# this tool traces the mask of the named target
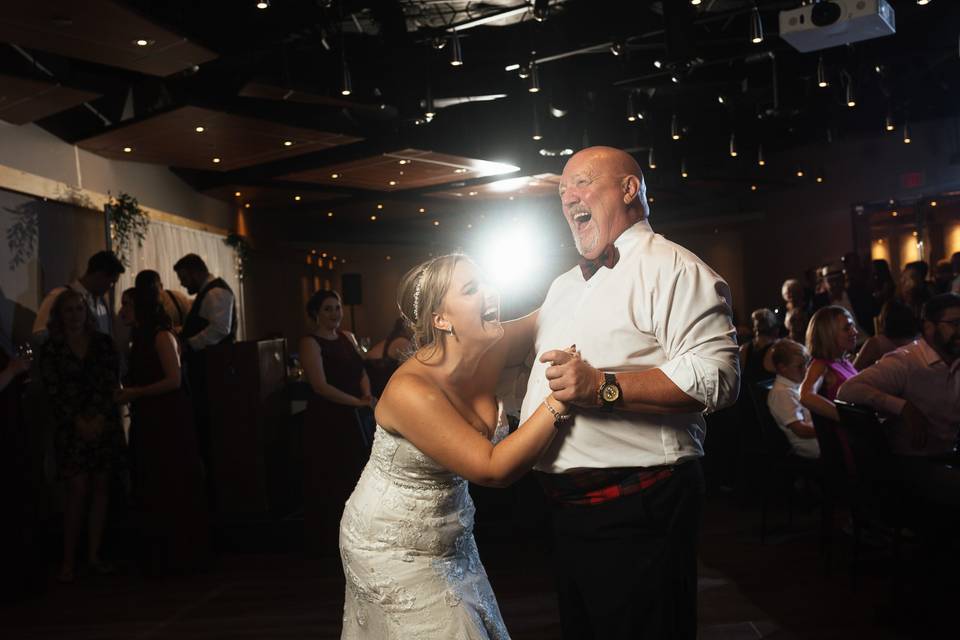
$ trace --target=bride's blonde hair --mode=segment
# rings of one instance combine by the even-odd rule
[[[435,326],[433,320],[434,314],[438,312],[450,287],[455,267],[460,261],[470,261],[465,254],[449,254],[430,259],[411,269],[403,277],[399,286],[397,302],[401,315],[411,331],[414,350],[425,348],[443,351],[445,332]]]

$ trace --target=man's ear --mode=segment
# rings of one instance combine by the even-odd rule
[[[637,198],[640,191],[640,181],[637,176],[629,175],[623,178],[622,183],[623,198],[625,203],[629,204]]]

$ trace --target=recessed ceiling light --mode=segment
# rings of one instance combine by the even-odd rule
[[[422,214],[426,212],[426,209],[422,207],[418,209],[418,212]]]
[[[240,191],[237,191],[233,193],[235,197],[239,197],[241,196],[241,192]]]
[[[385,258],[388,262],[389,261],[392,259],[390,255],[385,256]]]
[[[892,217],[896,217],[898,216],[898,212],[896,211],[892,211],[891,213]]]
[[[371,221],[375,221],[377,220],[377,216],[375,215],[371,215],[370,218]]]
[[[295,195],[294,198],[295,201],[299,201],[301,200],[301,196],[299,195]]]
[[[130,147],[124,147],[123,150],[124,153],[130,153],[132,152],[132,148]]]
[[[257,9],[262,9],[260,10],[266,9],[270,7],[270,0],[258,0],[255,5]]]
[[[336,173],[332,173],[331,176],[332,179],[338,179],[340,176],[340,174]]]
[[[394,186],[398,183],[397,182],[396,180],[390,180],[388,184],[390,185],[388,186]]]
[[[754,184],[750,186],[751,191],[757,191],[758,188],[757,185]]]
[[[459,174],[466,173],[467,169],[463,168],[456,168],[454,172]]]
[[[294,144],[293,141],[289,140],[285,140],[283,143],[283,145],[288,147],[293,145]]]
[[[202,133],[205,131],[205,127],[203,126],[197,126],[196,125],[195,130],[198,133]]]
[[[401,165],[403,165],[407,164],[411,161],[404,159],[402,159],[397,162]]]
[[[251,207],[250,203],[246,203],[244,206],[244,208],[249,209]]]
[[[141,38],[133,41],[134,44],[140,47],[146,47],[154,44],[154,41],[147,39]]]
[[[218,157],[214,157],[211,161],[215,164],[219,164],[221,161],[222,160]]]
[[[473,196],[477,195],[478,192],[474,191],[467,192],[469,196]]]
[[[936,200],[932,200],[930,203],[931,208],[932,207],[936,207],[938,203],[937,202]]]
[[[434,226],[439,226],[440,223],[439,220],[434,220],[433,223]]]
[[[376,206],[376,207],[378,210],[382,210],[383,209],[383,205],[382,203],[378,203]]]
[[[335,215],[334,214],[332,211],[328,211],[327,213],[327,217],[330,218],[331,218]]]

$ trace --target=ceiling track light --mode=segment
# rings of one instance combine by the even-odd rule
[[[729,153],[730,157],[734,158],[738,155],[736,146],[736,142],[735,133],[731,132],[729,143]]]
[[[764,33],[761,16],[758,8],[756,4],[754,4],[751,14],[750,39],[753,44],[759,44],[763,42],[764,38]]]
[[[885,121],[884,125],[885,131],[890,132],[895,131],[895,125],[893,116],[891,112],[888,112],[885,117]]]
[[[932,0],[916,0],[916,4],[920,6],[924,6],[929,4]]]
[[[903,142],[906,144],[910,144],[912,140],[911,139],[911,134],[909,124],[906,122],[904,122],[903,127]]]
[[[856,99],[855,92],[853,84],[853,78],[848,76],[846,86],[846,93],[845,97],[846,101],[846,105],[850,108],[854,108],[856,105]]]
[[[826,74],[825,66],[822,54],[819,58],[817,69],[817,85],[821,88],[825,88],[829,86]]]
[[[676,113],[673,113],[671,120],[671,138],[675,141],[681,140],[681,131],[678,117]]]
[[[634,92],[631,91],[627,97],[627,114],[626,118],[628,122],[633,122],[643,119],[643,115],[636,107],[636,100]]]
[[[345,59],[342,61],[342,76],[341,95],[346,96],[350,96],[352,93],[352,81],[349,69]]]
[[[648,165],[649,169],[654,170],[656,169],[656,161],[654,148],[650,147],[648,154]]]
[[[691,5],[695,6],[699,6],[701,4],[702,0],[690,0]]]
[[[427,122],[431,122],[436,115],[433,97],[432,96],[432,91],[428,87],[426,97],[424,100],[424,117]]]
[[[757,164],[762,167],[766,165],[765,157],[763,151],[762,145],[758,145],[757,158]]]
[[[540,126],[540,122],[538,113],[536,103],[534,103],[533,114],[533,128],[531,137],[533,141],[538,141],[543,138]]]
[[[463,64],[462,50],[458,32],[454,31],[450,37],[450,65],[456,67],[462,66]]]
[[[681,158],[681,177],[685,179],[688,178],[689,174],[688,172],[686,163],[685,158]]]
[[[256,8],[262,10],[266,9],[270,7],[270,0],[257,0],[256,5],[255,3]]]
[[[533,93],[538,93],[540,89],[538,69],[537,65],[535,61],[531,61],[529,65],[528,92]]]

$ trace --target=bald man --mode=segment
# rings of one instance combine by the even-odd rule
[[[728,285],[696,256],[652,231],[642,172],[631,156],[613,147],[591,147],[571,156],[563,172],[559,190],[563,212],[581,257],[579,265],[554,280],[539,314],[536,346],[538,358],[531,373],[521,415],[524,421],[549,391],[575,406],[574,416],[538,464],[538,476],[552,504],[561,619],[564,639],[696,638],[696,549],[703,489],[699,459],[703,454],[704,414],[734,403],[739,389],[738,357]],[[562,351],[575,344],[577,354]]]

